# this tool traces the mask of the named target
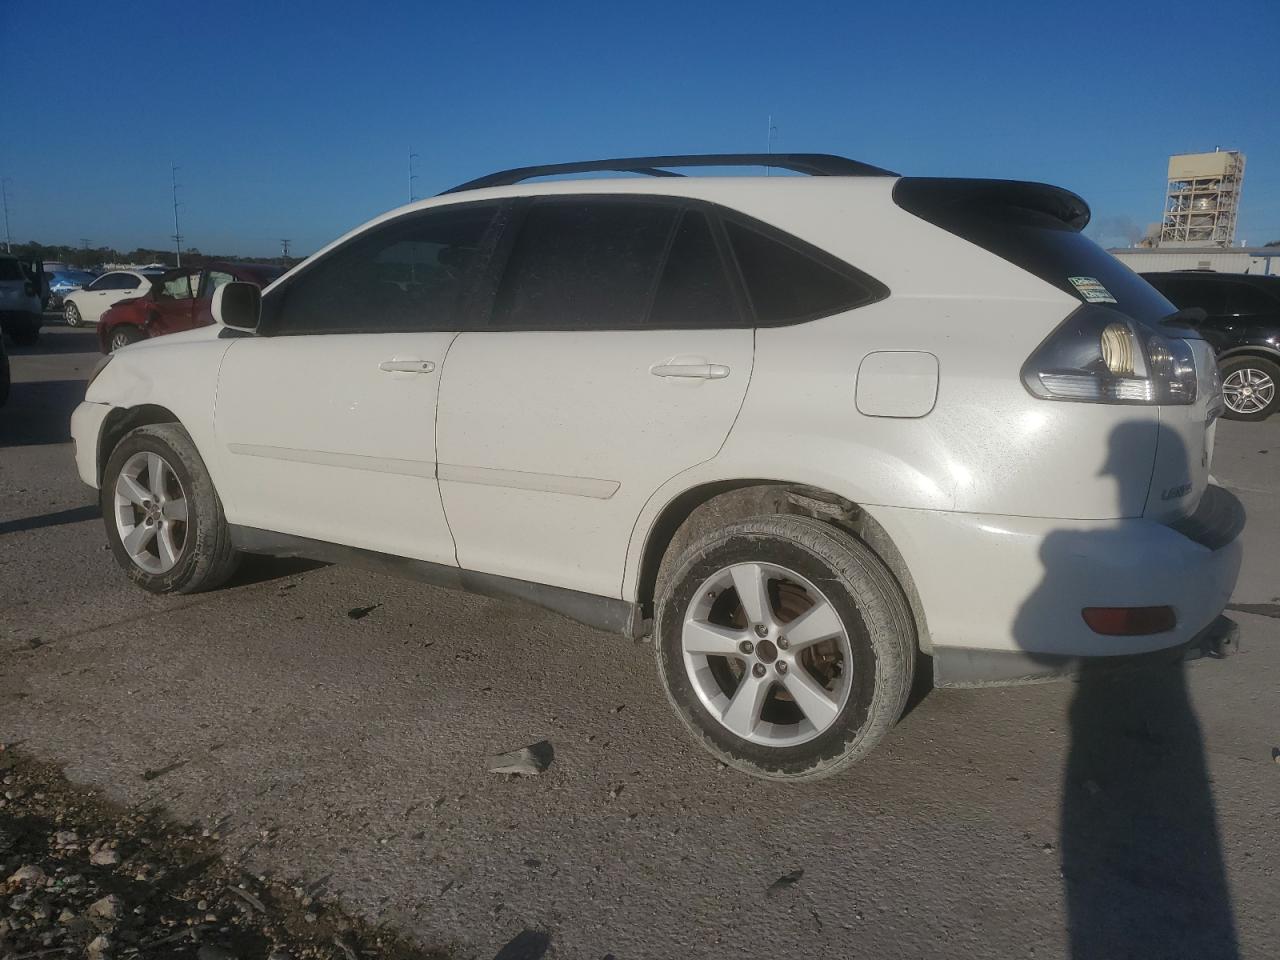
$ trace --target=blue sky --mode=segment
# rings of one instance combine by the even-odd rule
[[[1167,154],[1225,147],[1248,154],[1239,237],[1255,244],[1280,239],[1280,129],[1274,107],[1280,71],[1280,1],[1244,0],[1231,6],[1216,37],[1202,2],[1087,2],[731,3],[273,3],[21,3],[0,0],[0,87],[7,101],[0,124],[0,176],[7,177],[14,240],[167,247],[172,229],[169,163],[178,162],[186,242],[207,251],[271,256],[284,236],[303,254],[407,198],[406,154],[418,152],[419,197],[499,168],[534,163],[648,153],[762,151],[770,113],[777,127],[776,150],[840,153],[912,174],[1026,178],[1053,182],[1080,192],[1093,206],[1095,236],[1114,244],[1160,217]]]

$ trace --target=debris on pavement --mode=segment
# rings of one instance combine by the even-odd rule
[[[201,960],[447,960],[447,950],[428,950],[383,927],[375,927],[315,895],[322,883],[308,886],[311,895],[296,897],[303,885],[251,873],[222,856],[215,830],[167,822],[158,812],[143,813],[111,804],[94,791],[70,784],[56,768],[0,745],[0,776],[6,788],[0,812],[0,957]]]
[[[382,604],[378,603],[369,606],[350,608],[347,613],[347,617],[353,620],[358,620],[362,619],[375,610],[379,608]]]
[[[526,776],[535,776],[544,772],[550,765],[554,757],[554,749],[549,741],[544,740],[519,749],[495,756],[490,759],[489,772],[493,773]]]
[[[797,884],[804,875],[804,871],[801,867],[791,872],[778,877],[766,890],[767,896],[775,896],[789,889]]]

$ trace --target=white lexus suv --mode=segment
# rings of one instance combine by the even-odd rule
[[[523,599],[635,639],[651,635],[659,674],[675,711],[696,738],[723,761],[756,775],[794,780],[829,775],[866,754],[901,716],[916,671],[928,669],[939,687],[1007,683],[1070,673],[1091,657],[1119,662],[1229,650],[1233,625],[1221,616],[1240,567],[1241,506],[1208,477],[1221,392],[1211,349],[1160,294],[1082,235],[1089,208],[1072,192],[1036,183],[903,177],[845,158],[810,154],[630,158],[504,171],[384,215],[336,241],[266,289],[230,282],[216,293],[214,326],[139,343],[103,360],[71,422],[80,476],[99,491],[110,546],[132,580],[155,593],[214,589],[246,552],[357,562],[455,587]],[[809,176],[678,176],[672,169],[765,165]],[[632,177],[563,179],[607,169]]]

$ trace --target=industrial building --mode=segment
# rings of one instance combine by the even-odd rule
[[[1158,243],[1159,247],[1184,246],[1207,246],[1230,247],[1235,241],[1237,216],[1246,158],[1238,151],[1216,151],[1209,153],[1175,155],[1169,158],[1166,200]]]
[[[1144,240],[1136,246],[1108,251],[1137,272],[1200,270],[1258,275],[1280,275],[1280,247],[1234,247],[1239,206],[1246,159],[1240,151],[1216,149],[1212,152],[1175,155],[1169,158],[1165,205],[1161,222],[1150,227]]]
[[[1112,249],[1108,251],[1136,272],[1146,272],[1184,270],[1212,270],[1220,272],[1280,276],[1280,247],[1226,248],[1215,246],[1182,246],[1162,247],[1136,247]]]

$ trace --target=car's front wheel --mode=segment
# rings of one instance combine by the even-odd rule
[[[858,540],[836,527],[806,517],[766,516],[733,523],[691,544],[679,558],[659,597],[654,644],[660,677],[677,714],[706,749],[726,763],[757,776],[785,780],[816,779],[834,774],[862,757],[880,741],[903,712],[911,685],[915,650],[915,625],[899,585],[878,557]]]
[[[67,301],[64,306],[64,320],[67,326],[72,327],[78,327],[82,321],[81,315],[77,307],[74,302]]]
[[[139,427],[127,434],[109,455],[99,496],[109,543],[117,561],[137,584],[154,593],[191,593],[212,589],[224,583],[233,573],[239,558],[232,545],[222,506],[205,465],[186,431],[180,425],[169,423]]]
[[[1226,409],[1225,416],[1230,419],[1249,421],[1260,421],[1271,415],[1280,405],[1280,365],[1260,357],[1241,357],[1225,360],[1220,369],[1223,386],[1223,396]]]
[[[145,339],[145,334],[136,327],[125,324],[117,327],[111,331],[109,339],[109,352],[114,352],[133,343]]]

